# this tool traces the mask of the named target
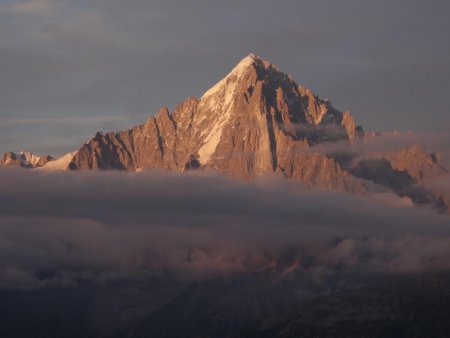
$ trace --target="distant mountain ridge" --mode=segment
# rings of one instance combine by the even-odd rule
[[[209,170],[218,171],[238,178],[249,179],[260,175],[276,173],[288,179],[299,180],[310,186],[354,192],[363,192],[370,189],[368,182],[373,182],[392,190],[400,196],[408,196],[416,203],[425,203],[447,208],[448,198],[423,186],[428,179],[449,173],[440,164],[437,157],[426,153],[424,147],[412,146],[400,151],[387,154],[374,154],[369,158],[359,158],[360,154],[324,152],[317,150],[314,146],[323,143],[341,141],[350,147],[352,143],[364,140],[365,132],[361,126],[357,126],[351,114],[334,108],[329,100],[322,99],[307,88],[299,85],[276,66],[252,53],[239,62],[231,72],[199,98],[191,97],[176,106],[171,114],[167,108],[161,108],[156,117],[152,116],[143,124],[128,130],[104,133],[99,132],[77,151],[43,167],[50,170],[90,170],[94,169],[138,171],[155,168],[181,172],[188,170]]]
[[[36,168],[45,166],[49,162],[53,161],[55,159],[49,155],[37,156],[30,152],[26,152],[22,151],[18,153],[13,152],[9,152],[5,153],[0,161],[0,165],[9,166],[18,166],[26,168]]]

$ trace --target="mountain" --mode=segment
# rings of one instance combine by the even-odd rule
[[[433,204],[445,209],[446,200],[423,186],[418,186],[425,178],[446,173],[439,163],[436,155],[427,154],[423,147],[416,146],[397,152],[378,155],[374,153],[370,159],[361,158],[361,154],[352,154],[343,161],[342,155],[318,151],[316,145],[338,141],[351,148],[351,144],[364,140],[365,133],[362,127],[357,126],[351,114],[334,108],[330,101],[319,97],[306,87],[300,86],[288,75],[280,71],[278,67],[250,53],[226,76],[198,99],[191,97],[181,103],[170,114],[167,108],[161,108],[156,117],[152,117],[145,123],[126,131],[98,133],[77,152],[69,165],[70,169],[112,169],[138,171],[149,168],[158,168],[179,171],[199,169],[219,171],[237,177],[247,179],[264,174],[277,173],[289,179],[299,180],[310,186],[354,192],[365,192],[372,182],[392,190],[401,196],[407,196],[417,203]]]
[[[333,107],[328,100],[324,100],[313,94],[311,90],[297,85],[293,79],[265,60],[251,54],[245,58],[223,79],[210,89],[199,99],[191,97],[179,104],[171,115],[167,108],[162,108],[156,117],[151,117],[146,123],[126,131],[103,133],[98,133],[78,151],[70,164],[70,169],[114,169],[135,171],[150,168],[160,168],[179,171],[202,168],[216,170],[242,178],[249,178],[268,173],[278,172],[289,178],[295,178],[315,186],[348,190],[356,189],[335,160],[320,153],[308,151],[313,144],[324,141],[341,140],[353,141],[362,136],[362,129],[355,126],[355,122],[348,112],[343,113]]]
[[[284,73],[276,66],[252,53],[239,62],[231,72],[199,98],[191,97],[176,106],[171,114],[167,108],[161,108],[156,117],[152,116],[143,124],[128,130],[107,133],[99,132],[77,151],[43,167],[49,170],[83,170],[90,169],[138,171],[155,168],[177,171],[196,170],[218,171],[238,178],[247,179],[266,174],[276,174],[303,182],[309,186],[353,192],[367,192],[375,184],[412,199],[416,204],[430,204],[446,209],[449,199],[444,193],[431,190],[427,183],[437,176],[449,174],[442,166],[436,154],[428,154],[421,145],[413,145],[399,151],[369,154],[359,152],[351,146],[374,136],[357,125],[349,112],[336,109],[329,100],[320,98],[309,89],[296,83],[291,76]],[[345,151],[321,151],[317,145],[338,143]]]
[[[41,167],[54,160],[54,158],[49,155],[37,156],[30,152],[22,152],[16,153],[12,152],[8,152],[3,155],[1,162],[0,160],[0,165],[7,166],[18,166],[26,168],[36,168]]]

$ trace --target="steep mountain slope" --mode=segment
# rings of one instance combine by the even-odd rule
[[[161,168],[180,171],[198,168],[217,170],[237,177],[248,178],[267,173],[279,172],[288,178],[295,178],[316,186],[349,190],[356,189],[335,160],[320,153],[311,153],[308,149],[313,143],[344,139],[352,142],[362,134],[348,112],[343,113],[334,108],[329,101],[320,99],[308,89],[297,85],[293,79],[268,62],[252,54],[242,60],[228,75],[209,90],[199,99],[192,97],[179,104],[171,115],[165,107],[161,109],[155,118],[151,117],[146,123],[127,131],[104,133],[98,133],[78,151],[70,165],[70,169],[116,169],[133,171],[148,168]]]
[[[74,152],[68,153],[64,155],[59,158],[45,164],[45,165],[38,168],[39,170],[52,171],[62,171],[67,170],[69,169],[69,165],[72,160],[74,156],[77,152],[76,151]]]

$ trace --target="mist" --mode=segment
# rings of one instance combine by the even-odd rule
[[[450,269],[450,217],[435,213],[432,209],[415,207],[407,198],[400,198],[390,193],[355,195],[334,191],[307,189],[298,183],[273,176],[263,177],[250,182],[239,181],[216,174],[179,174],[156,171],[137,173],[107,172],[72,172],[50,173],[5,168],[0,171],[0,287],[5,288],[32,288],[48,286],[76,286],[81,280],[101,284],[124,278],[138,278],[158,277],[189,281],[203,280],[218,276],[231,276],[265,270],[281,276],[296,271],[314,275],[319,271],[331,274],[338,270],[355,271],[362,273],[418,273]]]

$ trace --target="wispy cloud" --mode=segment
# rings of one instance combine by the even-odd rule
[[[383,154],[398,151],[417,144],[423,145],[428,153],[436,153],[441,163],[447,167],[450,165],[450,150],[448,146],[450,143],[450,130],[448,127],[434,132],[407,131],[403,132],[395,131],[382,132],[379,136],[367,137],[361,141],[353,143],[350,147],[347,141],[329,142],[321,143],[316,145],[311,149],[314,151],[320,151],[325,153],[342,152],[355,152],[361,155],[378,153]]]
[[[21,1],[15,1],[11,4],[7,6],[4,6],[4,11],[8,13],[18,14],[37,15],[52,15],[57,13],[62,6],[61,2],[59,3],[53,0],[23,0]]]
[[[100,116],[84,116],[50,117],[28,118],[0,118],[0,126],[25,126],[30,125],[53,126],[59,126],[74,125],[80,127],[84,125],[89,125],[96,124],[94,125],[108,124],[112,122],[118,122],[130,120],[128,116],[106,115],[102,115]]]

